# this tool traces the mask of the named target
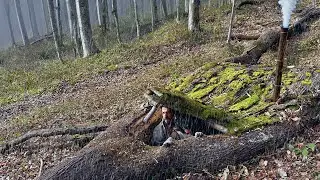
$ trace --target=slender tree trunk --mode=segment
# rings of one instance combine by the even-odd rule
[[[312,0],[313,6],[314,9],[316,6],[316,0]]]
[[[166,0],[161,0],[162,7],[165,19],[166,19],[168,15],[167,6]]]
[[[91,55],[99,52],[99,51],[94,42],[92,38],[92,32],[90,23],[89,12],[89,8],[88,1],[86,0],[76,0],[76,7],[79,27],[80,29],[80,33],[83,51],[83,57],[87,57]]]
[[[96,5],[97,13],[98,21],[98,25],[101,27],[103,23],[102,22],[101,7],[101,0],[96,0]]]
[[[208,0],[208,7],[211,7],[211,0]]]
[[[152,21],[152,31],[154,31],[157,23],[158,21],[157,5],[157,1],[155,0],[150,0],[151,9]]]
[[[35,38],[39,37],[39,33],[37,25],[35,13],[33,1],[31,0],[27,0],[29,14],[29,18],[31,23],[31,27],[33,35],[34,39]]]
[[[235,0],[232,0],[232,10],[230,20],[229,29],[227,39],[227,43],[229,43],[231,38],[233,25],[233,22],[235,14]]]
[[[115,25],[116,23],[117,38],[119,43],[121,43],[121,40],[119,28],[118,16],[117,7],[117,0],[112,0],[112,13],[114,17]]]
[[[133,0],[134,6],[135,18],[137,33],[137,37],[139,40],[140,36],[140,25],[138,13],[137,0]]]
[[[9,0],[4,0],[4,4],[3,8],[5,9],[6,16],[8,23],[9,30],[11,41],[11,45],[14,46],[16,45],[14,36],[13,31],[13,29],[11,19],[10,13],[11,9],[10,10]]]
[[[20,2],[20,0],[14,0],[17,16],[18,21],[19,25],[22,38],[23,44],[24,46],[29,45],[29,41],[26,29],[22,15],[21,7]]]
[[[47,0],[41,0],[42,8],[43,8],[44,18],[46,30],[46,32],[45,30],[46,34],[49,34],[50,32],[50,27],[51,29],[50,24],[50,19],[48,15],[49,15],[48,11],[48,7],[47,2],[48,4]]]
[[[109,27],[109,20],[108,5],[108,1],[106,0],[102,0],[102,4],[101,2],[102,8],[102,28],[104,35]]]
[[[70,33],[73,43],[75,46],[75,56],[81,56],[81,40],[80,40],[78,35],[79,33],[78,28],[79,30],[78,24],[76,11],[76,7],[75,0],[66,0],[66,4],[68,16],[68,20],[69,24]]]
[[[189,0],[185,0],[185,10],[184,10],[187,15],[189,12]]]
[[[199,26],[200,16],[200,0],[190,0],[189,4],[189,8],[188,23],[188,27],[189,31],[193,32],[201,30],[200,29],[200,24]]]
[[[62,42],[61,44],[60,39],[58,36],[58,28],[55,16],[54,6],[54,2],[51,0],[49,0],[48,3],[49,14],[52,28],[53,34],[54,39],[56,48],[57,55],[59,60],[63,62],[61,55],[61,46]]]
[[[62,27],[61,16],[61,11],[60,0],[56,0],[56,5],[55,9],[56,15],[56,21],[58,28],[58,37],[60,40],[61,42],[62,40],[62,33],[63,35],[62,31]],[[50,1],[52,0],[48,0]]]
[[[180,23],[180,13],[181,5],[180,0],[176,0],[177,8],[176,12],[177,10],[176,15],[176,22],[179,23]]]

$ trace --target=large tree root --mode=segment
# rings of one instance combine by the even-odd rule
[[[280,35],[280,31],[278,30],[270,30],[261,35],[253,44],[250,48],[245,50],[242,55],[225,60],[228,62],[231,62],[245,64],[257,64],[260,58],[268,49],[279,41]],[[289,30],[289,37],[294,35],[299,34],[306,30],[307,25],[305,24],[319,18],[320,16],[320,9],[318,8],[316,9],[312,9],[301,18],[292,25]]]
[[[34,137],[47,137],[51,136],[64,135],[69,134],[67,135],[82,134],[94,133],[97,132],[103,131],[108,127],[103,125],[104,126],[93,126],[89,127],[73,128],[64,128],[48,129],[44,129],[31,131],[18,138],[15,139],[2,145],[0,149],[1,154],[3,154],[10,149],[10,148],[22,143]]]
[[[228,165],[234,165],[250,159],[267,150],[274,149],[282,145],[290,139],[303,131],[306,127],[316,125],[319,121],[319,99],[316,98],[304,106],[304,113],[302,116],[303,121],[298,124],[289,121],[277,124],[267,127],[262,130],[255,130],[244,134],[238,137],[218,136],[208,136],[201,138],[192,137],[175,142],[173,146],[167,148],[163,147],[152,147],[147,145],[141,141],[126,135],[126,125],[131,122],[130,117],[121,120],[108,129],[92,141],[77,154],[75,158],[66,160],[43,174],[39,179],[146,179],[150,178],[159,179],[164,179],[170,177],[174,174],[183,172],[198,171],[206,169],[212,172],[221,169]]]

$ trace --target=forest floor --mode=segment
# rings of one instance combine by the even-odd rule
[[[230,9],[226,8],[221,10],[206,9],[201,18],[201,24],[203,31],[200,36],[188,38],[177,38],[162,44],[155,44],[150,48],[132,52],[137,54],[130,55],[116,64],[116,68],[112,68],[73,83],[66,81],[61,81],[55,91],[27,97],[24,100],[0,106],[0,140],[5,141],[15,138],[31,130],[47,128],[66,127],[77,127],[101,124],[111,124],[130,112],[139,111],[141,106],[145,101],[142,96],[146,89],[153,87],[163,87],[171,80],[192,72],[207,62],[214,61],[223,62],[225,58],[241,54],[244,49],[250,48],[250,41],[232,41],[230,46],[225,43],[225,38],[229,19]],[[317,147],[314,152],[310,148],[307,157],[302,158],[301,153],[306,144],[310,143],[316,145],[320,140],[320,125],[312,129],[308,129],[303,135],[287,143],[298,149],[292,150],[286,146],[275,151],[267,153],[238,167],[230,167],[219,172],[207,172],[203,175],[197,174],[185,174],[184,179],[191,179],[197,176],[201,179],[219,179],[223,177],[229,179],[277,179],[281,178],[296,179],[315,179],[320,173],[320,154]],[[8,154],[0,156],[0,179],[33,179],[42,172],[58,163],[65,158],[70,158],[84,145],[75,143],[82,136],[70,136],[66,135],[46,138],[34,138],[27,141],[13,151]],[[240,34],[258,35],[271,28],[278,28],[281,23],[281,13],[274,1],[267,1],[260,5],[247,5],[240,8],[237,12],[233,33]],[[287,54],[287,65],[320,67],[320,61],[318,55],[320,49],[319,34],[320,21],[311,24],[309,31],[289,40]],[[166,24],[156,32],[159,38],[179,29],[186,28],[185,24],[175,25],[173,21]],[[277,56],[276,50],[271,50],[261,57],[260,63],[264,64],[273,65]],[[141,51],[147,51],[148,56],[140,57]],[[102,53],[101,58],[105,58]],[[297,156],[293,151],[297,152]]]

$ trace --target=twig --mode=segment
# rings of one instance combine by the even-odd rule
[[[43,161],[40,157],[40,167],[38,175],[37,179],[38,178],[41,176],[43,168]]]

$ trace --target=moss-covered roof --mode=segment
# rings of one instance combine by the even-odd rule
[[[167,87],[168,90],[172,92],[181,92],[189,98],[197,101],[208,106],[206,108],[211,107],[217,108],[232,116],[234,118],[224,124],[228,129],[230,133],[238,133],[257,127],[279,121],[279,117],[269,113],[265,113],[267,108],[274,104],[270,100],[272,96],[272,90],[274,78],[273,73],[274,69],[270,67],[254,66],[249,67],[231,63],[218,64],[216,63],[208,63],[191,74],[171,82]],[[304,90],[312,91],[313,81],[314,77],[318,76],[319,72],[315,70],[303,70],[291,69],[284,72],[283,77],[283,86],[281,90],[281,96],[288,96],[289,93],[292,96],[298,97],[304,93],[309,94],[305,91],[302,93],[300,92]]]

